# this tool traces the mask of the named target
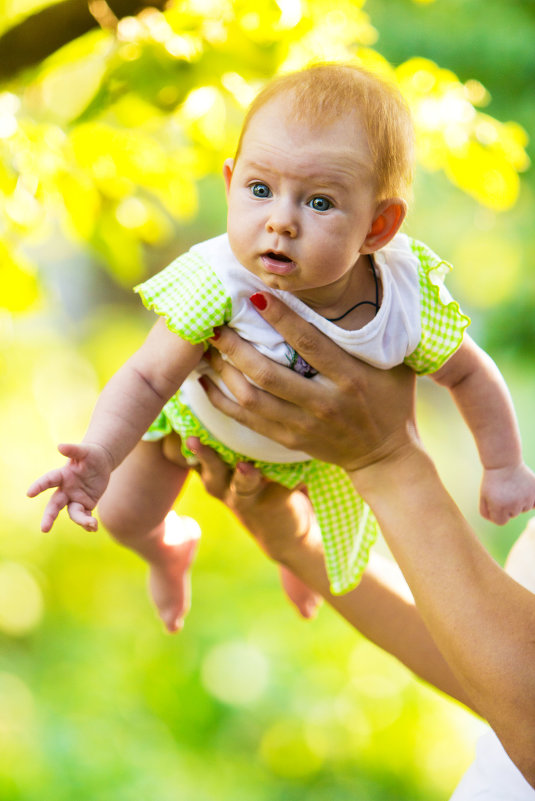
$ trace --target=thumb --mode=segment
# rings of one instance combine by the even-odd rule
[[[64,456],[71,459],[79,460],[84,458],[87,454],[87,447],[83,445],[79,444],[69,443],[60,443],[57,447],[58,451]]]

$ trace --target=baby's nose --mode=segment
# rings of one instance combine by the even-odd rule
[[[266,222],[266,231],[295,238],[298,232],[298,227],[297,216],[294,211],[290,208],[289,204],[274,204],[270,211],[268,219]]]

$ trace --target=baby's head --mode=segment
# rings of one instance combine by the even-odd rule
[[[247,113],[235,157],[225,162],[224,173],[228,197],[228,236],[233,251],[238,260],[269,287],[291,291],[310,305],[326,306],[338,290],[343,293],[355,277],[355,267],[369,263],[365,256],[385,246],[399,229],[405,215],[412,175],[413,141],[410,113],[398,90],[364,70],[349,65],[327,64],[313,67],[275,79],[260,92]],[[325,287],[326,292],[311,292]]]
[[[259,93],[250,106],[244,120],[236,152],[235,161],[239,158],[245,135],[254,116],[271,101],[282,96],[286,102],[287,113],[299,124],[314,127],[357,114],[366,132],[371,156],[370,168],[376,184],[376,197],[378,201],[391,197],[409,199],[413,177],[414,143],[413,125],[409,108],[400,92],[396,87],[363,68],[348,64],[327,63],[317,65],[273,79]]]

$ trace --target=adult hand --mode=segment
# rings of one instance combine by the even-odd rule
[[[231,363],[212,351],[210,362],[238,401],[229,400],[207,377],[200,379],[212,403],[225,414],[290,448],[304,451],[317,458],[354,470],[399,454],[417,438],[414,417],[414,374],[403,366],[386,371],[371,367],[350,356],[310,324],[306,322],[274,296],[261,294],[266,306],[258,311],[319,374],[313,379],[308,379],[263,356],[250,344],[226,327],[220,329],[212,343]],[[242,373],[249,377],[256,386],[245,379]]]
[[[291,561],[297,545],[306,537],[320,540],[310,502],[306,495],[298,490],[290,490],[277,483],[269,482],[251,463],[239,463],[233,472],[224,464],[215,451],[201,444],[199,438],[189,437],[186,443],[199,460],[198,471],[207,491],[220,500],[231,510],[269,556],[279,562]]]

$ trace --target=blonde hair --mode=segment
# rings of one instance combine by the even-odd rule
[[[376,183],[377,201],[396,196],[408,199],[413,176],[414,140],[412,120],[408,105],[398,89],[373,73],[351,64],[322,63],[275,78],[264,87],[252,102],[245,117],[236,153],[238,158],[249,123],[259,109],[281,94],[288,94],[292,117],[298,121],[320,123],[333,121],[348,114],[352,109],[357,112],[365,128],[373,162],[372,167]]]

